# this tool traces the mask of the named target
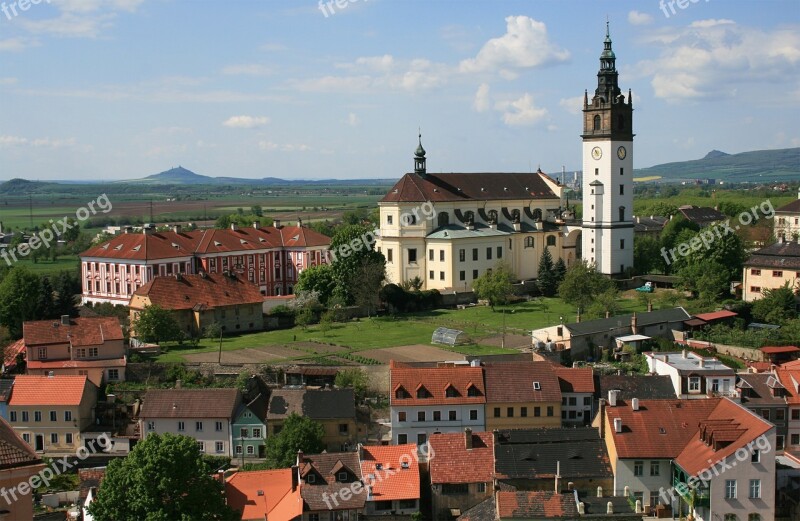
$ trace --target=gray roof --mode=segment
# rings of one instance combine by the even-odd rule
[[[238,389],[229,389],[220,388],[216,389],[152,389],[147,391],[144,397],[140,417],[145,418],[217,418],[230,420],[241,402],[241,394]]]
[[[609,390],[619,390],[618,399],[625,400],[629,400],[633,398],[646,399],[673,399],[677,397],[670,377],[665,375],[635,375],[595,375],[598,380],[596,387],[599,391],[599,398],[607,398]]]
[[[468,230],[465,226],[451,225],[443,226],[426,235],[428,239],[456,239],[465,238],[492,237],[507,236],[511,232],[506,232],[499,229],[493,229],[486,225],[480,224],[476,224],[473,230]]]
[[[679,373],[694,373],[717,374],[734,374],[734,370],[715,358],[710,358],[704,357],[693,352],[685,351],[683,352],[667,352],[647,353],[647,356],[651,356],[664,362],[670,366],[676,368]],[[702,359],[703,366],[700,365]],[[687,357],[684,358],[684,352]],[[668,356],[668,361],[665,360]]]
[[[595,333],[604,332],[622,327],[629,327],[633,314],[625,314],[607,318],[579,322],[564,325],[570,332],[572,336],[586,335]],[[662,323],[681,322],[690,318],[692,316],[682,307],[677,307],[673,308],[637,313],[637,323],[639,327]]]
[[[283,388],[274,390],[269,400],[268,410],[267,414],[269,419],[282,419],[293,413],[314,419],[355,418],[355,399],[353,389],[320,390],[292,389]]]
[[[739,382],[735,385],[744,391],[742,393],[741,404],[746,407],[775,405],[786,406],[786,397],[785,388],[773,374],[769,373],[738,373]],[[773,396],[773,389],[777,390],[776,392],[777,396]]]

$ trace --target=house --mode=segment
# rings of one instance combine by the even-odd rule
[[[429,451],[432,456],[429,464],[432,495],[432,519],[452,519],[459,516],[465,511],[492,496],[494,486],[494,438],[491,432],[474,432],[467,427],[462,433],[451,432],[431,435],[429,443]]]
[[[258,393],[255,398],[246,403],[242,402],[233,417],[232,428],[232,441],[235,458],[243,459],[247,458],[264,458],[266,446],[265,441],[267,433],[267,413],[269,401],[266,393]]]
[[[596,423],[605,439],[614,472],[614,495],[631,495],[647,507],[648,512],[669,507],[674,515],[687,512],[692,501],[695,517],[706,519],[721,519],[734,514],[740,519],[773,519],[775,482],[775,429],[773,425],[727,398],[710,398],[706,400],[618,400],[612,394],[607,404],[602,399]],[[696,500],[692,500],[690,484],[694,488]],[[757,513],[760,517],[747,517]]]
[[[787,438],[784,450],[786,454],[793,457],[800,463],[800,368],[796,369],[791,369],[777,368],[775,373],[779,381],[784,387],[787,394],[786,401],[788,408]]]
[[[655,239],[659,239],[664,227],[669,220],[669,218],[662,216],[634,216],[634,236],[637,238],[647,237]]]
[[[13,386],[14,380],[10,378],[6,378],[4,379],[0,379],[0,417],[7,421],[9,420],[8,409],[8,403],[10,399],[11,393]]]
[[[593,369],[589,367],[579,368],[556,367],[555,371],[560,385],[562,400],[561,407],[561,420],[564,425],[574,425],[578,424],[589,425],[594,417],[594,398],[595,390]]]
[[[81,433],[94,424],[98,389],[85,375],[58,375],[54,376],[20,375],[15,378],[8,409],[9,423],[36,452],[51,455],[65,454],[70,455],[85,444]]]
[[[782,239],[777,242],[753,252],[744,263],[743,272],[743,301],[750,302],[761,298],[765,290],[779,288],[787,284],[791,288],[796,288],[800,277],[800,242]]]
[[[303,521],[312,521],[332,519],[346,521],[356,521],[365,511],[365,505],[369,494],[366,483],[364,482],[358,452],[325,453],[314,455],[304,455],[300,450],[297,457],[297,466],[299,474],[300,491],[304,504]]]
[[[486,363],[484,367],[486,386],[486,430],[491,432],[496,429],[545,427],[561,427],[562,396],[558,379],[551,363],[530,361],[511,363]]]
[[[3,499],[0,503],[0,520],[28,520],[33,519],[33,496],[28,485],[29,481],[40,473],[45,467],[41,457],[31,449],[28,443],[24,442],[5,419],[0,419],[0,445],[3,449],[0,453],[0,492]],[[22,483],[26,489],[23,493]]]
[[[641,399],[667,399],[676,397],[670,376],[631,374],[625,375],[619,374],[617,375],[595,375],[597,392],[596,398],[607,397],[610,390],[615,390],[618,399],[629,400],[635,397]]]
[[[596,495],[598,486],[609,491],[613,488],[614,476],[605,444],[597,429],[592,427],[564,427],[549,429],[514,429],[494,432],[495,480],[501,490],[538,491],[560,491],[575,490],[581,495]]]
[[[775,425],[776,429],[776,440],[775,451],[783,452],[788,433],[789,409],[786,399],[788,395],[786,389],[774,373],[751,373],[737,373],[738,381],[735,386],[738,392],[738,403]]]
[[[284,371],[284,385],[299,385],[313,387],[322,387],[329,386],[331,387],[335,385],[335,378],[339,371],[336,367],[312,365],[299,365],[288,367]]]
[[[676,396],[683,399],[707,398],[713,396],[736,396],[735,387],[736,375],[734,370],[726,366],[715,358],[707,358],[685,349],[681,352],[651,352],[645,354],[650,372],[660,375],[670,376]]]
[[[94,521],[94,519],[88,511],[88,507],[94,500],[96,496],[97,490],[105,476],[106,471],[106,467],[93,467],[95,468],[78,469],[79,485],[79,492],[78,503],[81,507],[82,521]]]
[[[796,360],[800,351],[800,347],[794,346],[765,346],[758,349],[764,354],[764,355],[770,364],[781,365]]]
[[[163,434],[168,433],[189,436],[196,440],[201,451],[213,455],[234,456],[231,447],[232,434],[231,429],[232,419],[243,399],[238,389],[220,389],[151,389],[146,392],[139,414],[139,431],[143,439],[152,434]]]
[[[414,442],[422,446],[433,433],[463,432],[464,427],[485,431],[485,414],[486,394],[483,371],[478,362],[466,363],[442,363],[437,365],[400,363],[392,360],[390,364],[390,399],[392,442],[399,445]]]
[[[23,338],[27,358],[26,373],[33,375],[86,375],[95,386],[101,387],[106,383],[124,381],[127,362],[125,354],[124,336],[118,317],[87,317],[73,318],[65,315],[57,320],[28,321],[23,323]]]
[[[358,452],[364,484],[369,488],[365,509],[366,516],[389,514],[408,516],[420,510],[420,472],[416,444],[407,444],[403,445],[377,446],[359,445]]]
[[[323,425],[324,433],[322,441],[329,451],[341,451],[348,450],[356,445],[358,437],[358,428],[356,420],[355,397],[352,389],[330,389],[320,390],[283,388],[273,390],[269,398],[267,416],[268,435],[276,435],[282,430],[284,421],[293,413],[313,420]]]
[[[130,300],[131,324],[147,306],[156,305],[171,312],[182,330],[190,337],[197,337],[202,335],[206,327],[213,324],[219,325],[224,332],[233,333],[263,330],[264,325],[262,310],[263,297],[258,286],[235,274],[213,274],[202,272],[198,274],[185,275],[178,273],[171,276],[163,276],[157,277],[136,290]]]
[[[329,238],[303,226],[282,226],[278,219],[271,227],[261,227],[257,222],[251,227],[240,227],[233,223],[229,229],[183,230],[179,224],[169,231],[156,231],[152,225],[146,225],[141,233],[133,233],[131,229],[81,253],[82,304],[110,302],[127,306],[134,292],[156,277],[177,274],[187,275],[197,274],[203,271],[210,274],[232,273],[258,285],[263,294],[269,296],[291,294],[300,272],[308,267],[328,262]]]
[[[715,208],[707,207],[700,207],[693,205],[683,205],[678,208],[678,213],[691,222],[703,228],[709,226],[714,223],[725,221],[729,218]]]
[[[626,497],[596,497],[590,496],[580,497],[572,492],[558,493],[551,491],[497,491],[493,497],[474,507],[458,517],[456,521],[501,521],[518,519],[527,521],[574,520],[584,517],[618,521],[633,521],[642,519],[643,513],[635,513]]]
[[[225,496],[227,505],[242,514],[241,521],[293,521],[302,519],[303,511],[303,502],[299,488],[297,467],[284,469],[238,472],[232,474],[225,479]]]
[[[788,241],[797,240],[800,236],[800,189],[798,189],[798,198],[785,205],[775,209],[774,231],[777,238]]]

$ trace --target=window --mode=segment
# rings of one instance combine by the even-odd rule
[[[445,273],[444,271],[440,271],[440,280],[445,280]]]
[[[643,461],[634,461],[634,476],[643,476],[643,465],[644,467]]]
[[[522,406],[520,410],[520,416],[523,417],[527,417],[527,407]]]
[[[465,262],[466,255],[465,250],[466,249],[460,249],[459,252],[459,261],[461,262]]]
[[[776,450],[780,451],[784,450],[785,444],[784,446],[785,441],[785,437],[782,435],[776,435]]]
[[[757,513],[752,513],[748,515],[748,521],[761,521],[761,515]]]
[[[392,225],[393,223],[393,215],[389,214],[388,216],[387,214],[387,224]]]
[[[50,421],[52,422],[56,422],[57,420],[57,412],[55,411],[50,411]]]
[[[51,445],[52,444],[58,444],[58,433],[51,433],[50,438]]]
[[[240,455],[243,453],[242,446],[240,445],[236,445],[235,450],[235,454]]]
[[[422,399],[429,398],[432,396],[430,394],[424,386],[422,386],[417,389],[416,396],[418,399]]]
[[[514,407],[507,407],[507,417],[511,418],[514,417]]]
[[[388,250],[387,248],[387,262],[393,262],[393,249],[389,248]]]
[[[751,462],[755,463],[759,463],[760,461],[760,452],[758,449],[754,449],[752,453],[751,454]]]
[[[403,509],[410,509],[417,508],[417,500],[413,499],[408,499],[404,500],[399,500],[398,508]]]
[[[525,248],[533,248],[534,246],[534,237],[529,236],[525,238]]]
[[[216,442],[215,443],[215,452],[218,453],[222,453],[224,450],[224,446],[223,442],[219,441],[218,441]],[[252,447],[247,447],[250,448]]]
[[[10,411],[9,416],[11,422],[16,422],[17,420],[17,412],[15,411]]]
[[[593,118],[593,131],[597,131],[601,130],[601,119],[600,115],[595,115]]]
[[[147,423],[147,427],[148,431],[154,431],[155,429],[155,421],[148,421]]]
[[[477,248],[473,248],[472,251],[472,259],[473,261],[477,261],[478,259],[478,250]]]
[[[95,347],[91,347],[93,348],[89,348],[89,357],[95,358],[98,357],[99,353],[99,349]]]
[[[66,433],[65,436],[65,443],[69,445],[73,444],[73,434],[71,433]]]
[[[110,381],[114,381],[119,380],[119,370],[117,369],[109,369],[108,372],[108,378]]]
[[[183,421],[179,421],[177,422],[178,426],[178,431],[181,432],[185,431],[185,424]]]
[[[217,432],[221,432],[223,429],[223,422],[219,421],[216,421],[215,424],[215,431]]]
[[[536,381],[534,381],[533,384],[533,389],[536,390],[541,390],[541,387],[540,382]]]
[[[382,501],[374,501],[373,504],[374,510],[382,512],[391,511],[393,507],[393,501],[389,500],[384,500]]]
[[[595,168],[595,175],[599,175],[599,168]],[[594,190],[592,190],[592,194],[594,194]]]
[[[576,397],[570,397],[569,396],[568,401],[569,406],[576,406],[577,404],[577,402]]]
[[[761,275],[761,271],[762,270],[758,269],[751,268],[750,273],[750,274],[755,276],[759,276]]]
[[[478,270],[473,270],[472,272],[472,276],[473,280],[478,278]]]
[[[549,246],[555,246],[556,244],[556,237],[553,235],[548,235],[546,241],[546,245]]]
[[[792,433],[790,436],[790,444],[793,445],[800,445],[800,434],[796,433]],[[25,421],[24,415],[23,417],[23,421]]]
[[[417,250],[415,249],[409,249],[408,252],[408,262],[411,263],[416,263],[417,261]]]
[[[315,482],[316,478],[315,474],[308,474],[306,479],[307,483],[311,483],[312,484]],[[318,514],[311,514],[310,517],[311,518],[316,515],[316,521],[320,521],[319,520]]]
[[[348,473],[346,472],[339,472],[337,481],[342,482],[347,482],[348,478]]]
[[[689,392],[699,392],[700,390],[700,377],[689,377],[688,382],[688,388]]]
[[[769,421],[770,419],[770,410],[768,409],[762,409],[761,412],[761,416],[765,419]]]
[[[534,409],[534,417],[540,417],[541,415],[541,407],[537,406],[535,406]]]
[[[448,421],[456,421],[457,419],[457,414],[455,410],[450,410],[448,413]]]
[[[584,397],[583,401],[583,405],[586,406],[590,406],[591,404],[591,397]]]
[[[433,270],[429,270],[429,279],[432,280],[434,279],[434,272]]]
[[[650,464],[650,476],[659,476],[660,474],[660,462],[656,461],[651,461]]]
[[[554,407],[552,406],[547,406],[547,416],[550,417],[554,416]]]
[[[618,210],[619,212],[619,221],[624,221],[625,219],[625,208],[624,206],[620,206]]]
[[[502,246],[498,246],[497,248],[496,246],[496,255],[497,259],[501,259],[502,257]]]
[[[492,249],[491,247],[487,247],[486,250],[486,258],[487,260],[491,260],[492,258]]]
[[[772,276],[775,277],[783,277],[783,271],[776,270],[772,272]]]
[[[31,440],[31,437],[29,433],[23,433],[22,435],[23,439],[25,442],[30,444]]]
[[[624,239],[620,239],[620,249],[623,250],[625,249],[625,241]]]
[[[261,430],[260,428],[254,428],[253,431],[253,437],[256,438],[260,438],[262,437]]]
[[[417,416],[418,417],[417,421],[424,422],[426,419],[426,412],[424,411],[418,411]]]
[[[200,441],[198,441],[197,444],[198,448],[201,453],[204,453],[205,451],[205,446],[204,442]]]
[[[454,483],[443,483],[442,486],[442,495],[464,495],[468,494],[468,484]]]
[[[38,359],[42,360],[47,359],[47,348],[43,347],[41,347],[37,349]]]
[[[619,186],[619,195],[624,195],[624,186],[625,185],[621,184]]]
[[[474,421],[478,420],[478,410],[470,410],[469,416],[470,420]]]
[[[501,416],[501,411],[500,407],[495,407],[493,411],[495,419]]]
[[[624,168],[622,167],[620,167],[619,172],[620,175],[624,175]]]
[[[82,358],[86,357],[86,349],[84,348],[80,348],[76,349],[76,357],[78,358]]]
[[[750,292],[755,293],[761,293],[761,287],[757,286],[751,286],[750,288]]]
[[[785,421],[785,409],[775,409],[775,420],[778,421]]]
[[[29,420],[29,415],[28,411],[22,411],[22,422],[28,422]]]
[[[466,279],[466,272],[463,270],[462,269],[459,273],[459,280],[461,281],[465,281]]]
[[[424,445],[426,442],[426,434],[422,433],[421,433],[417,435],[417,445]]]
[[[428,258],[429,261],[433,261],[434,259],[434,251],[433,249],[429,249],[429,253]]]
[[[433,414],[433,421],[441,421],[441,411],[434,411]]]
[[[407,434],[398,434],[397,444],[405,444],[408,442],[407,439]]]
[[[196,423],[196,431],[198,432],[202,432],[203,430],[203,422],[199,421],[197,422]]]
[[[749,483],[749,498],[761,498],[761,479],[751,479]]]
[[[398,413],[398,420],[399,422],[403,422],[407,421],[406,411],[401,411],[399,412]]]
[[[440,250],[439,259],[441,262],[445,261],[445,252],[444,250]]]
[[[34,421],[37,422],[41,422],[42,420],[42,415],[41,411],[34,411]]]
[[[737,484],[736,480],[725,480],[725,499],[735,499],[737,496]]]
[[[575,420],[577,417],[576,411],[575,410],[572,410],[568,411],[568,419],[573,420]]]
[[[485,483],[482,482],[477,484],[477,489],[478,493],[485,493],[486,491],[486,483]]]
[[[791,412],[791,419],[794,420],[800,420],[800,409],[793,409]]]

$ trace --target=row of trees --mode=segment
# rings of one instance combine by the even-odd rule
[[[22,337],[22,324],[26,321],[54,319],[64,315],[76,315],[75,296],[81,292],[80,283],[76,274],[72,272],[64,271],[57,275],[40,275],[23,266],[15,266],[9,270],[0,270],[0,325],[6,328],[10,336],[15,339]]]

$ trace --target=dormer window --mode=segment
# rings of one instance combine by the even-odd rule
[[[410,398],[410,394],[401,386],[396,389],[395,394],[396,399],[405,399]]]
[[[416,398],[421,399],[430,398],[431,396],[430,392],[423,386],[421,384],[417,389],[416,394]]]
[[[541,390],[541,387],[540,382],[536,381],[534,381],[533,384],[533,389],[537,391]]]
[[[316,483],[315,482],[315,480],[316,478],[314,474],[309,474],[306,478],[306,482],[310,484]]]
[[[348,480],[348,473],[343,471],[338,473],[338,481],[341,482],[347,482]]]
[[[445,396],[448,398],[455,398],[459,396],[458,392],[452,385],[448,385],[445,391]]]
[[[468,387],[467,392],[467,396],[470,397],[476,397],[480,396],[480,392],[475,385],[471,384]]]

